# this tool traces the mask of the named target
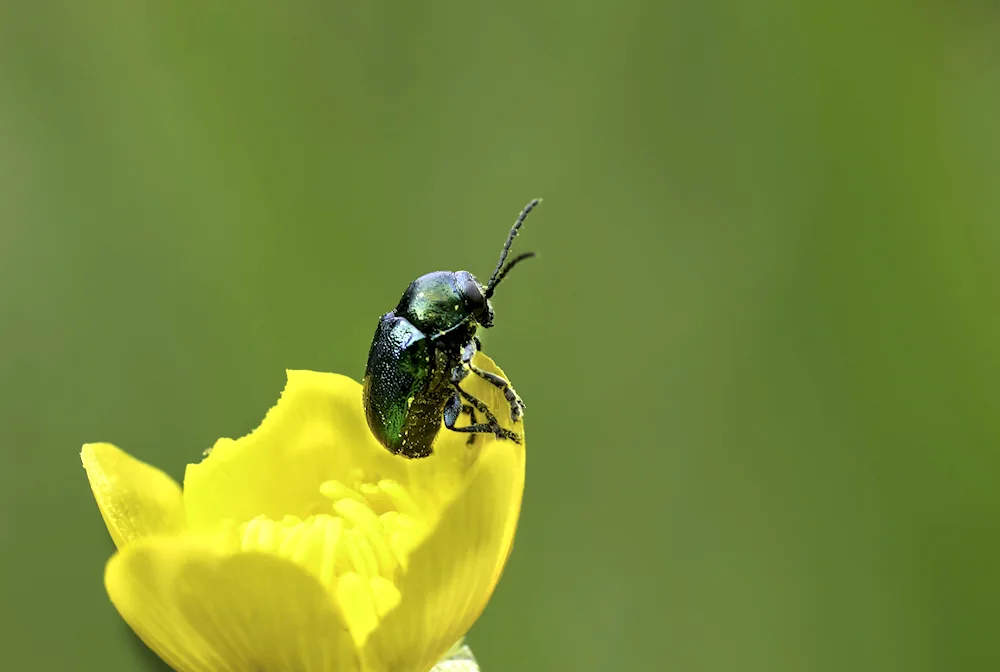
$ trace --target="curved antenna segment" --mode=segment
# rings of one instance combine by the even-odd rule
[[[529,202],[521,212],[515,222],[510,232],[504,245],[497,265],[487,285],[485,295],[487,299],[491,297],[494,292],[495,288],[503,278],[517,262],[534,255],[530,253],[518,257],[505,267],[504,264],[514,239],[518,234],[519,230],[529,213],[538,205],[542,202],[542,199],[537,198]]]
[[[506,264],[497,276],[495,281],[493,283],[487,290],[485,296],[487,299],[491,298],[496,288],[512,268],[519,262],[536,256],[536,252],[527,252],[519,255]]]

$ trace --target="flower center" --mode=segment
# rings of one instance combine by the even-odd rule
[[[361,647],[382,617],[400,602],[399,580],[406,569],[410,552],[423,540],[434,521],[425,520],[425,508],[419,507],[412,493],[394,480],[383,479],[375,483],[362,482],[355,489],[335,480],[324,482],[320,488],[321,495],[330,501],[332,510],[311,515],[304,519],[289,515],[278,521],[260,516],[237,527],[240,550],[275,553],[303,567],[321,581],[339,605],[356,644]]]

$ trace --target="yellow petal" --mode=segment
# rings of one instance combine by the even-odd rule
[[[181,490],[178,484],[163,472],[131,456],[111,444],[101,443],[83,445],[81,457],[94,495],[107,527],[117,547],[122,549],[144,538],[156,535],[173,535],[185,530],[185,518]]]
[[[220,439],[205,460],[187,468],[184,485],[184,497],[189,523],[193,529],[210,529],[226,518],[244,521],[263,515],[276,521],[290,514],[304,519],[314,513],[329,510],[329,500],[320,494],[320,485],[329,480],[354,481],[361,472],[396,474],[400,468],[393,456],[383,449],[369,432],[361,404],[361,385],[345,376],[307,371],[288,371],[286,386],[279,400],[256,430],[239,440]]]
[[[318,581],[292,562],[271,554],[252,552],[225,554],[186,536],[169,539],[148,539],[117,554],[109,563],[104,577],[108,594],[121,615],[145,643],[178,672],[245,672],[251,670],[294,670],[302,672],[350,672],[360,669],[354,644],[337,609]]]
[[[471,626],[481,613],[493,591],[510,550],[519,512],[524,482],[524,446],[507,441],[494,441],[484,448],[463,493],[446,508],[438,524],[426,541],[412,552],[406,574],[401,583],[402,598],[398,607],[385,616],[366,644],[365,661],[373,669],[429,670]]]
[[[463,387],[474,395],[485,401],[490,408],[494,409],[501,425],[521,435],[522,443],[518,445],[510,442],[489,437],[491,450],[508,450],[514,462],[489,462],[476,466],[481,469],[496,469],[501,472],[497,477],[512,478],[508,498],[496,500],[493,504],[505,511],[506,515],[502,531],[498,532],[502,554],[497,560],[494,570],[492,586],[498,582],[512,548],[520,513],[525,483],[526,452],[524,442],[524,422],[513,423],[508,412],[500,412],[504,409],[509,409],[509,405],[500,389],[477,376],[468,376],[476,380],[463,382]],[[509,380],[506,374],[487,356],[480,352],[476,354],[473,361],[479,368]]]
[[[355,488],[374,485],[384,480],[400,483],[417,499],[433,521],[439,509],[457,495],[481,452],[494,443],[509,444],[489,435],[479,435],[473,447],[466,446],[467,434],[457,434],[442,427],[430,458],[410,459],[388,453],[371,434],[364,415],[360,384],[344,376],[308,371],[287,371],[288,382],[276,406],[269,411],[258,429],[238,440],[220,439],[202,463],[188,466],[184,483],[184,498],[188,524],[195,530],[210,530],[226,519],[245,521],[263,515],[275,521],[289,514],[301,518],[328,511],[330,499],[321,493],[324,482],[337,481]],[[501,391],[476,375],[469,375],[461,386],[493,407],[502,425],[519,432],[523,428],[510,422],[509,406]],[[503,372],[486,356],[478,352],[474,361],[479,367],[502,376]]]
[[[443,424],[434,445],[434,453],[426,458],[401,461],[406,472],[396,479],[418,497],[425,509],[424,516],[431,522],[435,521],[441,510],[457,497],[467,485],[471,470],[475,467],[480,456],[495,448],[513,450],[521,457],[522,478],[524,447],[505,439],[498,439],[490,434],[477,434],[473,446],[466,445],[470,434],[451,432]],[[514,423],[510,417],[510,406],[501,390],[477,375],[470,373],[461,383],[462,388],[485,403],[491,409],[502,426],[523,436],[523,422]],[[479,368],[507,379],[505,373],[485,354],[477,352],[472,362]],[[516,507],[519,512],[523,478],[516,495]],[[477,412],[478,422],[485,422],[482,414]],[[516,526],[516,514],[512,523]]]

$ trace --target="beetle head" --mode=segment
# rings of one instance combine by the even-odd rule
[[[492,307],[485,295],[485,290],[479,281],[470,273],[466,271],[460,271],[455,274],[456,286],[460,294],[465,308],[476,320],[482,326],[486,328],[492,327],[494,315]]]

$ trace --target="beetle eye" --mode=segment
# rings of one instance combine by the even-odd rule
[[[460,293],[464,308],[471,315],[482,325],[489,321],[488,315],[490,311],[488,302],[484,295],[482,286],[470,272],[460,271],[455,274],[455,285]]]
[[[481,290],[479,283],[470,277],[464,282],[462,290],[464,299],[469,310],[474,314],[479,314],[486,306],[486,301]]]

